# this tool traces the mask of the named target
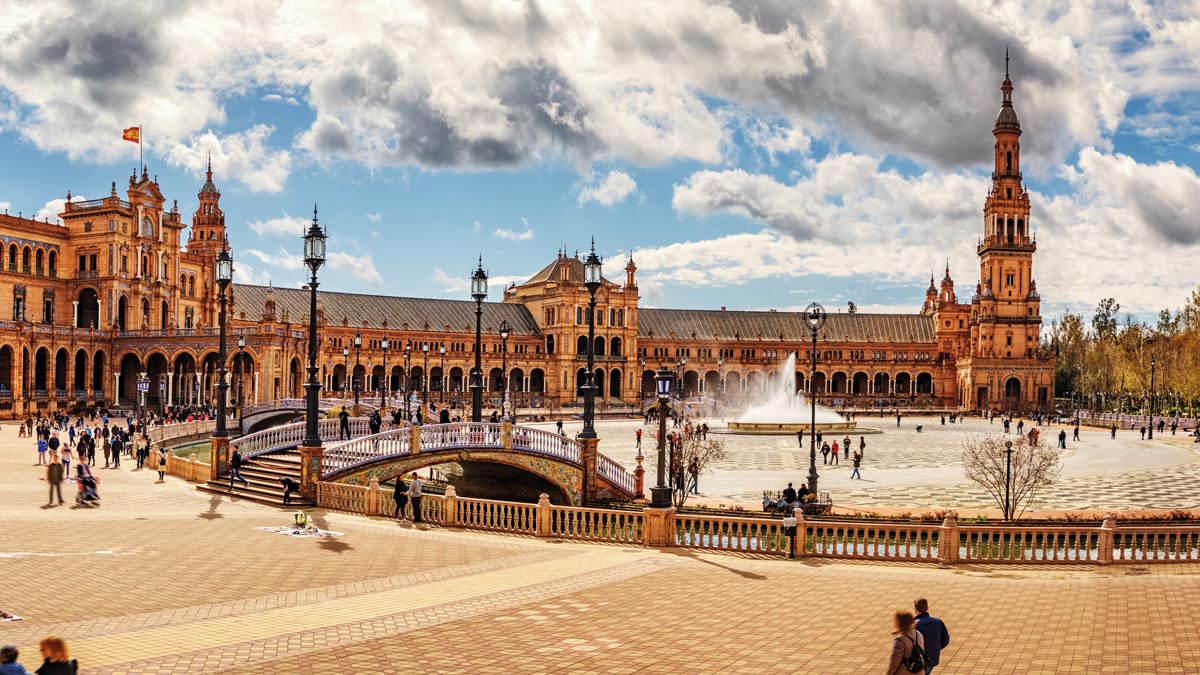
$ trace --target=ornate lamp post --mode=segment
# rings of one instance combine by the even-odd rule
[[[232,280],[233,270],[233,260],[228,251],[227,241],[216,258],[216,279],[219,290],[219,340],[217,398],[217,417],[214,437],[226,439],[229,435],[226,425],[226,398],[229,385],[226,380],[227,370],[225,365],[227,357],[226,332],[227,292],[228,287]]]
[[[1155,401],[1155,375],[1156,357],[1151,355],[1151,376],[1149,396],[1149,416],[1150,418],[1148,438],[1153,441],[1154,429]]]
[[[651,490],[651,508],[667,508],[671,506],[671,489],[665,484],[666,472],[666,422],[671,394],[672,373],[663,365],[657,372],[655,378],[658,403],[659,426],[657,448],[657,483]]]
[[[717,390],[715,394],[715,398],[717,403],[717,407],[719,408],[720,399],[725,383],[723,377],[723,358],[719,356],[717,360],[718,370],[718,379]]]
[[[404,380],[405,418],[410,420],[411,380],[410,373],[411,343],[407,343],[404,352]]]
[[[429,387],[430,377],[429,379],[428,361],[429,353],[431,345],[427,342],[422,344],[422,350],[424,357],[424,366],[422,375],[423,379],[423,396],[421,406],[428,411]]]
[[[585,286],[589,293],[588,328],[587,374],[584,386],[584,427],[579,437],[589,439],[597,437],[594,426],[596,383],[595,384],[594,361],[596,294],[602,284],[602,262],[595,252],[593,238],[590,252],[584,263]]]
[[[306,424],[303,445],[310,448],[320,448],[322,444],[318,429],[318,397],[321,386],[317,378],[317,271],[325,263],[326,249],[326,231],[318,224],[316,207],[314,207],[314,216],[310,227],[304,236],[304,261],[311,274],[309,285],[310,295],[310,311],[308,331],[308,379],[304,385],[306,392]],[[343,352],[348,361],[348,348]]]
[[[353,382],[354,402],[357,415],[357,409],[359,405],[359,401],[360,391],[362,387],[359,381],[357,372],[360,366],[360,355],[362,343],[361,331],[356,331],[353,341],[355,351],[356,361]]]
[[[389,377],[387,367],[387,354],[389,347],[389,341],[386,335],[382,338],[381,344],[383,363],[383,380],[380,387],[380,412],[385,408]]]
[[[508,398],[508,380],[509,380],[507,368],[507,343],[511,330],[507,320],[502,320],[499,330],[502,343],[502,383],[501,390],[502,394],[501,407],[501,418],[505,418],[506,414]]]
[[[349,390],[349,385],[351,372],[348,365],[349,347],[345,345],[342,350],[344,359],[344,377],[341,388],[343,401],[346,397],[346,394]]]
[[[481,359],[481,325],[482,301],[487,297],[487,274],[482,267],[482,261],[480,256],[478,268],[472,274],[471,285],[471,294],[476,303],[475,363],[471,376],[470,388],[472,395],[472,402],[471,421],[477,423],[481,421],[482,413],[482,395],[483,389]]]
[[[439,346],[439,351],[441,359],[441,373],[439,383],[439,404],[444,403],[444,396],[446,385],[445,357],[446,353],[446,348],[444,343]]]
[[[820,304],[814,302],[806,307],[805,312],[811,335],[811,361],[810,384],[811,424],[809,432],[810,440],[810,466],[808,474],[808,485],[810,494],[817,495],[819,474],[817,472],[815,462],[816,450],[816,392],[814,384],[817,364],[817,341],[818,335],[827,318],[825,311]]]

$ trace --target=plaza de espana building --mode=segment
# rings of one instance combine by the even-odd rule
[[[981,273],[968,303],[960,303],[949,269],[938,284],[932,278],[920,311],[912,314],[832,313],[818,337],[817,375],[810,378],[811,336],[803,313],[640,308],[635,261],[625,260],[623,282],[605,279],[598,292],[594,344],[588,345],[587,293],[581,259],[562,251],[527,282],[507,287],[482,304],[485,400],[499,407],[507,362],[509,399],[520,408],[554,412],[578,406],[589,346],[594,350],[598,411],[633,411],[654,391],[653,372],[664,365],[681,377],[684,397],[725,410],[751,401],[776,384],[789,354],[796,354],[795,386],[830,405],[867,409],[1047,410],[1053,399],[1054,358],[1040,350],[1040,300],[1032,272],[1036,244],[1030,229],[1030,200],[1020,172],[1020,125],[1011,101],[1012,83],[1005,75],[1002,107],[994,125],[995,161],[977,251]],[[100,405],[131,408],[138,396],[138,380],[148,381],[144,402],[154,410],[165,403],[208,406],[214,402],[218,347],[218,305],[213,263],[226,238],[226,222],[210,164],[189,224],[144,168],[100,200],[68,199],[59,225],[6,214],[0,216],[4,258],[0,284],[0,417],[16,417]],[[416,398],[469,406],[468,377],[474,361],[475,303],[471,300],[425,299],[320,291],[318,365],[325,396],[345,397],[348,384],[359,383],[363,399],[377,401],[382,387],[391,393],[420,392]],[[235,284],[230,287],[229,404],[236,406],[304,395],[309,290]],[[511,329],[504,355],[498,329],[504,320]]]

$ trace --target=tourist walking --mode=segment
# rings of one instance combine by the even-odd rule
[[[339,440],[346,439],[350,439],[351,435],[349,423],[350,414],[344,405],[338,414],[339,422]]]
[[[63,505],[63,501],[61,485],[64,477],[64,465],[58,461],[57,456],[52,454],[47,469],[46,479],[49,486],[49,490],[48,505],[54,505],[55,494],[57,493],[58,504]]]
[[[405,511],[408,501],[407,492],[409,488],[404,479],[404,473],[396,476],[393,496],[395,504],[394,515],[394,519],[403,521],[406,517]]]
[[[15,645],[7,644],[0,648],[0,675],[28,675],[27,671],[21,664],[17,663],[19,651]]]
[[[698,477],[700,470],[697,459],[693,458],[690,462],[687,470],[691,480],[691,488],[690,490],[692,494],[699,494],[698,489]]]
[[[235,448],[230,459],[230,469],[229,492],[233,492],[235,480],[241,481],[244,486],[248,486],[248,481],[242,475],[241,471],[243,460],[239,450]]]
[[[78,671],[78,665],[76,661],[70,658],[67,646],[63,638],[55,636],[43,638],[39,643],[40,652],[45,662],[35,671],[37,675],[75,675]]]
[[[640,428],[635,431],[636,449],[641,450],[642,435],[642,431]]]
[[[849,436],[846,436],[843,440],[843,457],[846,459],[850,459],[851,445],[851,440]]]
[[[859,454],[865,457],[865,450],[866,444],[864,436],[860,436],[859,447]]]
[[[1115,439],[1117,430],[1117,426],[1115,424],[1111,426],[1110,431],[1110,439],[1116,440]]]
[[[422,523],[423,521],[421,510],[423,481],[417,472],[412,473],[412,480],[407,493],[412,506],[413,518],[413,523]]]
[[[860,471],[860,467],[862,459],[862,455],[856,451],[853,456],[853,470],[850,479],[861,479]]]
[[[107,436],[104,436],[104,445],[109,448],[112,456],[112,468],[120,468],[120,459],[123,448],[122,442],[118,436],[113,436],[111,442]]]
[[[832,445],[830,455],[830,464],[839,465],[839,449],[837,441],[835,440]]]
[[[47,461],[48,443],[47,439],[39,435],[36,446],[38,455],[38,461],[36,465],[45,465]]]
[[[1077,443],[1080,439],[1080,427],[1077,423],[1073,428],[1073,441]]]
[[[914,602],[916,628],[923,638],[926,661],[925,674],[929,675],[935,666],[939,665],[940,651],[950,644],[950,637],[943,621],[930,615],[928,601],[923,597]]]
[[[167,470],[168,460],[168,450],[164,447],[160,447],[157,454],[157,462],[158,482],[165,482],[165,474]]]
[[[1066,449],[1066,431],[1061,429],[1058,438],[1058,449]]]
[[[888,667],[886,671],[889,675],[908,672],[921,672],[911,670],[908,666],[918,657],[924,663],[924,637],[915,627],[915,618],[912,612],[902,610],[895,613],[893,631],[894,635]]]
[[[821,451],[823,459],[823,464],[828,464],[828,457],[830,449],[828,444],[821,444]]]

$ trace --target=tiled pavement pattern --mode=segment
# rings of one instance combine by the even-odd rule
[[[381,520],[313,512],[345,537],[325,541],[301,540],[253,530],[255,526],[286,522],[288,514],[223,498],[213,501],[174,479],[156,485],[150,472],[105,471],[101,509],[41,508],[44,488],[23,444],[11,427],[0,429],[0,518],[5,536],[0,548],[0,606],[27,619],[0,625],[0,641],[21,644],[26,666],[36,666],[36,640],[49,633],[67,636],[84,673],[299,673],[455,673],[519,675],[545,673],[881,673],[888,646],[889,612],[927,594],[955,638],[938,673],[1200,673],[1200,566],[978,567],[792,561],[547,541],[431,528],[419,530]]]
[[[861,480],[851,480],[852,463],[844,458],[839,465],[823,465],[819,454],[816,460],[822,488],[831,492],[836,504],[869,510],[873,507],[922,509],[947,508],[996,508],[984,491],[964,478],[961,460],[964,439],[1003,432],[1001,423],[968,418],[957,424],[941,425],[938,417],[905,417],[897,430],[894,418],[862,417],[858,423],[884,432],[866,435],[867,449]],[[1070,439],[1071,427],[1052,425],[1042,429],[1042,440],[1056,446],[1059,429],[1068,430],[1068,449],[1063,455],[1064,471],[1059,481],[1042,492],[1034,509],[1095,509],[1200,508],[1200,447],[1182,436],[1161,435],[1153,441],[1141,440],[1136,432],[1124,430],[1112,441],[1107,431],[1084,427],[1079,444]],[[760,502],[763,489],[778,492],[790,481],[800,484],[808,472],[808,450],[800,450],[794,436],[712,435],[726,442],[729,457],[701,476],[699,501],[710,503],[741,503],[752,509]],[[643,429],[648,484],[652,478],[655,427],[634,421],[599,423],[602,451],[631,469],[635,464],[632,439],[637,428]],[[724,428],[722,421],[709,420],[710,428]],[[851,433],[852,445],[857,450],[859,435]],[[578,425],[566,424],[567,433],[578,430]],[[924,427],[920,434],[914,428],[919,424]]]

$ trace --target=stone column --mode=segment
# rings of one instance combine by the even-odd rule
[[[420,453],[421,441],[421,425],[415,425],[410,426],[410,455],[416,455]]]
[[[380,511],[380,491],[379,482],[376,477],[372,477],[369,482],[368,491],[365,502],[365,515],[377,515]]]
[[[513,449],[513,424],[511,420],[504,420],[501,424],[501,436],[504,449],[510,451]]]
[[[597,478],[596,473],[599,438],[581,438],[577,440],[580,444],[581,458],[581,463],[583,467],[583,477],[582,506],[588,506],[594,501],[597,489]]]
[[[120,372],[118,371],[113,373],[114,377],[114,389],[112,399],[114,406],[119,406],[120,384]]]
[[[72,301],[73,308],[73,312],[72,327],[78,327],[78,318],[79,300],[74,300],[76,301]]]
[[[228,467],[230,451],[229,449],[230,437],[224,437],[222,438],[216,437],[211,438],[210,480],[216,481],[223,475],[228,474]]]
[[[260,373],[256,371],[254,374],[254,403],[261,403],[260,392],[260,382],[259,377]]]
[[[173,401],[173,379],[174,373],[172,369],[166,373],[167,379],[167,404],[170,405]]]
[[[635,484],[634,493],[634,498],[639,499],[644,498],[644,480],[645,470],[643,466],[644,457],[639,449],[636,458],[637,465],[634,471]]]
[[[795,558],[799,559],[805,556],[806,546],[806,524],[802,508],[794,508],[793,515],[797,522],[796,534],[794,543],[795,551]]]
[[[316,498],[316,483],[320,480],[324,450],[324,446],[315,447],[301,446],[298,449],[301,455],[301,481],[300,495],[303,499],[315,502]]]
[[[537,536],[542,537],[550,537],[552,533],[552,506],[547,493],[542,493],[539,497],[539,501],[537,505]]]
[[[1098,551],[1098,562],[1102,565],[1112,564],[1114,557],[1114,550],[1113,552],[1117,516],[1113,513],[1107,513],[1105,517],[1099,532]]]
[[[959,554],[959,532],[955,512],[949,511],[946,515],[942,524],[939,529],[938,550],[938,560],[943,565],[950,565],[958,562]]]
[[[458,500],[455,487],[449,484],[446,489],[444,497],[443,522],[443,526],[457,526],[457,512]]]
[[[643,509],[643,545],[647,547],[665,547],[674,546],[674,517],[675,507],[659,508],[648,508]]]

